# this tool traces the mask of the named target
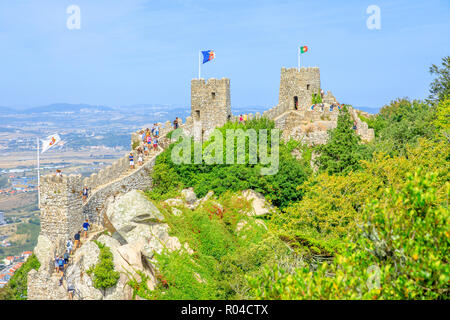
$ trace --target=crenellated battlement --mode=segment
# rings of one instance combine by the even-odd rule
[[[39,190],[40,194],[41,222],[41,233],[46,234],[49,238],[54,239],[65,240],[74,235],[83,221],[83,215],[81,195],[82,185],[82,179],[81,175],[59,176],[48,175],[41,177],[41,182]]]

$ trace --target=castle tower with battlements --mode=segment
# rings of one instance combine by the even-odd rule
[[[72,239],[74,235],[80,228],[84,219],[80,190],[82,190],[82,180],[81,175],[73,175],[60,177],[49,175],[41,177],[40,196],[40,206],[41,234],[45,234],[48,238],[57,241],[65,241],[70,238]]]
[[[321,86],[320,81],[320,69],[317,67],[299,68],[281,68],[281,75],[279,95],[279,106],[282,107],[283,111],[296,110],[304,110],[312,104],[312,97],[313,93],[320,93]]]
[[[223,126],[231,117],[230,79],[225,78],[219,79],[212,78],[206,81],[203,79],[193,79],[191,82],[191,118],[193,119],[194,127],[194,139],[198,141],[206,137],[217,127]]]

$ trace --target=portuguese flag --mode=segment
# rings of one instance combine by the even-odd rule
[[[307,52],[308,51],[308,47],[306,46],[301,46],[300,49],[300,53],[302,54]]]

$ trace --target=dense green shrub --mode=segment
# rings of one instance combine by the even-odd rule
[[[316,161],[320,171],[329,173],[330,174],[344,174],[361,169],[360,160],[367,158],[366,147],[360,143],[361,139],[352,128],[353,124],[351,117],[346,106],[344,106],[339,114],[336,128],[329,131],[329,141],[325,144],[318,147],[317,150],[320,154]]]
[[[100,250],[99,259],[98,264],[90,268],[87,272],[88,274],[93,276],[93,283],[95,288],[100,289],[106,289],[112,287],[116,285],[120,276],[119,272],[114,270],[114,266],[113,255],[110,248],[97,241],[95,241]]]
[[[28,272],[33,269],[39,270],[41,264],[40,263],[35,255],[33,253],[27,260],[14,274],[14,275],[9,282],[5,287],[0,289],[0,300],[26,300],[27,296],[27,282]]]
[[[159,282],[158,287],[153,291],[146,289],[145,284],[132,281],[135,294],[148,299],[235,299],[250,298],[247,294],[249,288],[245,278],[246,274],[258,273],[262,266],[276,264],[276,257],[280,255],[286,255],[289,251],[278,238],[266,231],[264,227],[253,218],[249,218],[246,214],[250,209],[250,203],[230,193],[226,193],[216,200],[211,200],[195,210],[180,208],[184,212],[177,217],[172,214],[170,208],[163,204],[160,207],[170,227],[171,235],[176,236],[184,247],[185,242],[195,251],[191,255],[184,251],[164,252],[156,255],[157,265],[159,271],[157,275]],[[247,222],[238,233],[237,225],[243,221]]]
[[[244,164],[206,164],[203,158],[202,164],[174,164],[171,158],[173,144],[157,158],[156,164],[152,175],[154,183],[153,191],[148,192],[153,199],[161,199],[172,195],[173,191],[181,188],[192,187],[198,196],[203,196],[212,189],[218,196],[228,191],[238,191],[248,189],[253,189],[264,194],[275,206],[283,207],[301,199],[303,191],[299,187],[307,178],[311,171],[309,167],[298,161],[291,155],[292,145],[281,143],[279,151],[279,165],[278,174],[261,176],[260,172],[262,164],[249,164],[249,145],[247,136]],[[269,152],[271,144],[271,134],[274,127],[274,122],[264,119],[251,120],[244,124],[229,122],[218,130],[226,137],[226,129],[242,129],[244,132],[249,129],[254,129],[258,134],[260,129],[267,129]],[[211,140],[204,143],[202,147],[204,151],[212,141]],[[234,147],[235,156],[243,150],[237,150],[237,143]],[[194,156],[194,143],[191,144],[192,160]],[[225,141],[224,142],[224,150],[226,150]]]
[[[450,242],[450,212],[448,206],[448,200],[440,202],[435,186],[436,175],[419,170],[409,176],[405,185],[399,190],[393,187],[387,189],[381,198],[371,201],[364,210],[364,223],[354,242],[350,241],[343,252],[339,254],[331,265],[324,263],[315,272],[306,267],[291,273],[277,267],[271,269],[267,268],[263,274],[248,278],[254,294],[261,299],[388,299],[449,299],[450,268],[448,258],[448,253]],[[444,186],[438,186],[450,196],[450,185],[448,181]]]

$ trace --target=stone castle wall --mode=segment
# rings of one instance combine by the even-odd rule
[[[221,79],[208,79],[205,83],[205,79],[193,79],[191,82],[191,115],[194,125],[200,133],[194,134],[195,140],[200,140],[199,134],[207,136],[214,128],[222,126],[229,120],[231,119],[231,106],[230,83],[230,79],[223,78]]]
[[[59,177],[50,175],[41,177],[40,196],[41,213],[40,217],[41,221],[41,233],[45,234],[52,239],[66,239],[70,236],[72,237],[79,229],[82,224],[83,218],[82,211],[83,213],[81,197],[82,185],[81,175],[76,176],[74,175]]]
[[[42,176],[40,188],[41,226],[41,233],[53,239],[57,238],[59,242],[72,238],[81,227],[84,220],[88,218],[91,223],[103,224],[104,203],[108,197],[127,192],[135,189],[142,190],[150,188],[152,184],[151,174],[157,154],[141,166],[137,165],[137,153],[136,148],[142,144],[140,131],[131,134],[131,143],[135,148],[109,166],[86,178],[82,179],[81,175],[74,175],[59,177],[54,175]],[[160,124],[160,133],[159,144],[163,150],[169,143],[166,135],[173,129],[169,121],[164,126]],[[82,190],[84,186],[90,188],[88,202],[83,203],[82,196]],[[131,170],[128,157],[131,152],[134,156],[137,169]],[[179,118],[180,127],[189,132],[190,121],[189,117],[185,126]]]
[[[320,69],[317,67],[310,67],[308,68],[301,68],[300,70],[297,68],[281,68],[281,75],[279,97],[279,105],[284,109],[280,111],[295,110],[294,97],[298,97],[298,108],[299,110],[308,108],[312,103],[312,93],[320,93]]]

